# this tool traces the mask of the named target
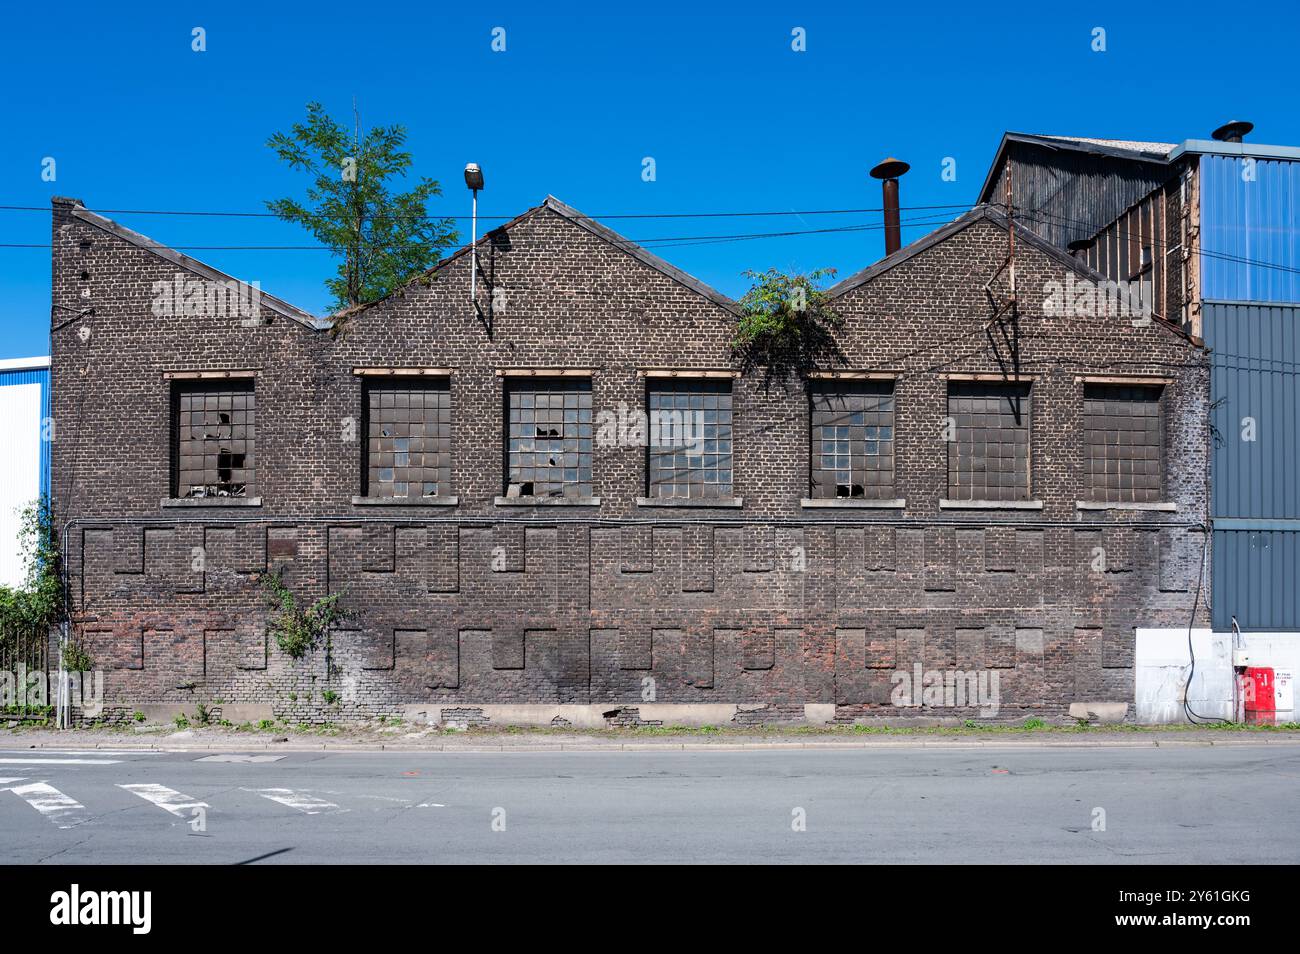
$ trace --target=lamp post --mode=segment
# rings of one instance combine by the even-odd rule
[[[475,163],[470,163],[465,167],[464,174],[466,184],[472,193],[471,278],[471,302],[476,304],[477,251],[476,247],[477,235],[477,194],[484,186],[484,179],[480,167]]]

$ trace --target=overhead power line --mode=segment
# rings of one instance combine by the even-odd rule
[[[1071,226],[1092,230],[1094,241],[1102,230],[1109,228],[1117,222],[1098,223],[1063,216],[1040,207],[1015,211],[1016,217],[1032,220],[1037,219],[1058,225]],[[1279,263],[1268,262],[1213,250],[1208,250],[1198,244],[1190,248],[1195,253],[1213,259],[1235,264],[1241,264],[1291,273],[1300,273],[1300,268]],[[1146,236],[1144,242],[1156,248],[1169,249],[1181,243],[1161,241],[1152,236]],[[1117,228],[1115,233],[1118,238],[1127,240],[1136,234],[1142,240],[1141,234],[1130,229]]]
[[[742,233],[656,237],[626,240],[632,243],[647,247],[664,247],[661,243],[705,244],[818,234],[872,231],[884,228],[883,223],[861,223],[853,225],[813,229],[757,233]],[[326,251],[334,253],[347,251],[345,246],[309,245],[180,245],[166,246],[177,251],[229,250],[250,251]],[[374,249],[390,248],[443,247],[425,243],[366,243],[362,246]],[[0,243],[0,247],[49,249],[53,246],[48,243]],[[937,224],[932,216],[923,220],[904,222],[908,225]],[[939,221],[948,221],[949,217],[945,216]]]
[[[794,210],[678,212],[660,213],[624,213],[583,215],[593,219],[661,219],[694,218],[759,217],[864,214],[884,212],[884,208],[869,208]],[[272,212],[101,208],[87,208],[86,211],[102,214],[216,217],[266,218],[284,220],[283,216]],[[971,208],[970,202],[960,204],[901,206],[902,211],[920,211]],[[416,218],[430,221],[469,220],[470,215],[425,215],[421,216],[390,216],[390,218]],[[51,212],[51,206],[0,205],[0,211],[12,211]],[[510,221],[519,215],[480,215],[478,219]]]

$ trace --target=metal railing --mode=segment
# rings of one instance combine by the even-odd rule
[[[22,718],[34,715],[47,715],[54,703],[49,692],[55,688],[46,681],[46,674],[51,673],[51,630],[43,626],[26,626],[0,624],[0,675],[6,685],[0,699],[0,719]],[[39,695],[29,691],[26,674],[39,673],[44,692]]]

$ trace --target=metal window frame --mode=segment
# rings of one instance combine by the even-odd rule
[[[182,396],[200,393],[244,393],[250,396],[246,410],[257,414],[256,374],[248,372],[222,371],[176,372],[165,372],[164,377],[169,383],[169,500],[186,501],[233,500],[253,500],[258,498],[258,472],[257,421],[242,426],[251,429],[251,437],[245,435],[241,440],[247,445],[251,443],[254,460],[251,468],[246,464],[241,469],[247,472],[242,495],[181,496],[182,459],[190,455],[182,455]],[[201,472],[206,479],[207,473],[205,464]],[[212,480],[213,485],[219,484],[220,480]],[[244,452],[246,458],[249,452],[246,446]],[[203,438],[205,446],[209,439]],[[219,472],[213,476],[219,478]]]
[[[432,499],[438,500],[451,497],[451,484],[454,455],[453,451],[454,405],[450,374],[380,374],[367,371],[361,379],[360,396],[360,437],[361,451],[359,458],[361,498],[369,502],[407,501],[414,506]],[[434,453],[448,455],[447,474],[445,484],[440,474],[435,482],[439,488],[432,498],[421,495],[403,497],[376,495],[371,477],[371,395],[385,390],[420,391],[445,391],[449,417],[445,435],[434,435],[439,443]]]
[[[895,375],[857,373],[848,372],[840,375],[821,375],[806,381],[805,391],[808,405],[808,428],[807,481],[809,500],[822,501],[830,500],[859,501],[893,500],[896,490],[897,396]],[[819,425],[814,423],[816,393],[821,392],[847,393],[850,388],[860,388],[862,393],[887,393],[890,400],[890,454],[889,485],[877,485],[882,492],[876,495],[867,495],[867,480],[863,479],[864,494],[860,497],[819,494],[814,474],[825,470],[819,466],[821,456],[817,431]],[[849,460],[850,487],[855,474],[852,441],[850,437]],[[888,385],[887,391],[870,392],[865,389],[870,385]]]
[[[595,466],[594,382],[591,369],[531,369],[498,369],[497,374],[503,381],[501,393],[502,426],[501,430],[502,452],[502,501],[517,501],[594,500]],[[511,399],[515,394],[531,391],[536,394],[543,390],[563,394],[568,393],[587,394],[591,420],[586,422],[591,433],[586,439],[586,451],[580,433],[575,438],[578,442],[578,481],[571,483],[560,480],[561,494],[510,496],[512,464],[511,457]],[[591,474],[586,482],[581,479],[584,455]],[[576,426],[580,432],[583,423],[580,412]],[[563,425],[558,440],[566,440]],[[567,487],[577,488],[578,492],[569,494]],[[533,483],[535,492],[537,480],[518,483]],[[553,469],[566,470],[562,464]],[[549,383],[560,386],[543,387]]]
[[[1167,486],[1167,442],[1166,416],[1167,379],[1150,378],[1094,377],[1077,378],[1080,385],[1079,398],[1079,413],[1082,435],[1083,469],[1082,475],[1084,483],[1082,498],[1086,503],[1127,504],[1156,504],[1166,500]],[[1091,466],[1093,444],[1088,437],[1088,390],[1095,389],[1145,391],[1154,393],[1156,414],[1157,487],[1144,490],[1153,496],[1140,498],[1122,493],[1122,488],[1117,488],[1118,493],[1111,493],[1111,488],[1094,484]],[[1113,459],[1103,452],[1100,459],[1107,461]],[[1104,451],[1110,444],[1104,441],[1100,446]],[[1125,400],[1117,397],[1102,400]]]
[[[946,416],[956,419],[952,410],[953,386],[984,386],[990,390],[1018,388],[1023,389],[1022,397],[1027,404],[1024,426],[1026,447],[1024,484],[1015,488],[1024,495],[1015,497],[990,496],[987,477],[990,472],[986,466],[979,488],[972,479],[969,495],[963,495],[964,488],[959,484],[954,487],[952,455],[960,443],[955,433],[952,441],[946,441],[945,469],[947,492],[946,499],[954,502],[991,501],[1006,504],[1033,502],[1034,440],[1034,380],[1030,377],[1021,375],[1017,381],[994,375],[953,375],[948,376],[945,403]]]
[[[645,496],[642,500],[658,502],[673,501],[734,501],[735,478],[734,413],[735,388],[733,382],[739,374],[731,371],[663,372],[647,369],[642,397],[647,426],[646,445],[643,457],[643,484]],[[730,476],[728,483],[686,480],[687,496],[660,493],[665,484],[653,482],[652,473],[663,470],[654,466],[656,459],[666,456],[661,450],[657,455],[650,442],[651,419],[656,410],[652,405],[652,394],[658,391],[664,393],[693,393],[692,388],[697,389],[699,393],[726,394],[728,401],[726,426],[730,448],[725,455],[716,451],[713,456],[728,458],[725,470]],[[692,495],[689,490],[696,486],[717,488],[713,494]],[[721,466],[712,469],[721,474]],[[678,472],[674,466],[670,472]]]

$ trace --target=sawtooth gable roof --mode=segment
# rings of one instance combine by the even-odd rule
[[[734,314],[740,314],[740,307],[736,302],[700,280],[669,263],[553,196],[548,195],[541,204],[527,210],[509,221],[490,230],[476,241],[477,247],[489,242],[493,233],[509,230],[518,224],[544,211],[549,211],[580,227],[660,273]],[[453,262],[467,255],[472,247],[467,244],[440,261],[421,275],[426,278],[444,269]],[[362,307],[367,308],[386,298]],[[397,294],[400,288],[389,295]]]
[[[113,220],[86,209],[81,201],[76,199],[54,198],[54,204],[65,206],[72,217],[102,230],[132,245],[149,251],[167,261],[210,280],[225,282],[235,282],[246,285],[243,281],[128,228]],[[261,303],[272,311],[314,330],[330,327],[328,320],[317,317],[259,289]]]
[[[838,297],[866,283],[980,221],[987,221],[1005,230],[1009,227],[1005,213],[990,205],[981,204],[953,220],[831,287],[827,293],[833,297]],[[1046,241],[1022,222],[1016,221],[1016,237],[1064,266],[1091,280],[1106,281],[1105,277],[1065,251]]]

